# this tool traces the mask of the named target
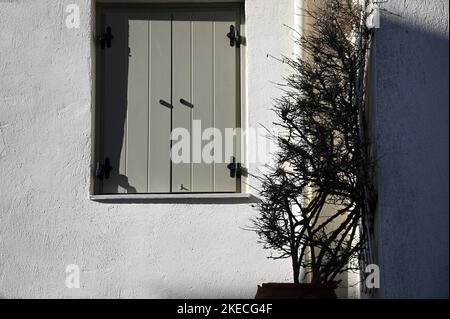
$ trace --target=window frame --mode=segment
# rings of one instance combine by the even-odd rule
[[[245,38],[246,34],[245,23],[245,12],[243,3],[239,2],[219,3],[170,3],[166,4],[158,3],[137,4],[107,3],[95,3],[93,18],[94,43],[91,52],[94,57],[93,62],[93,96],[95,96],[95,103],[93,113],[92,128],[93,132],[92,137],[91,184],[89,198],[96,201],[164,201],[198,201],[209,200],[231,202],[250,201],[253,196],[249,194],[248,183],[248,177],[244,174],[241,178],[236,192],[201,192],[178,193],[174,192],[160,193],[128,193],[104,194],[100,192],[100,183],[96,177],[96,164],[102,155],[103,132],[102,123],[103,110],[100,91],[103,85],[101,76],[102,64],[101,52],[96,35],[102,24],[101,17],[103,10],[109,10],[113,9],[124,10],[146,9],[144,10],[159,9],[177,10],[190,9],[233,9],[237,11],[240,19],[239,24],[241,36],[243,40],[238,57],[239,61],[238,93],[240,102],[236,110],[238,119],[236,124],[244,133],[247,129],[246,80],[246,51]],[[243,168],[248,167],[247,158],[247,148],[246,137],[243,133],[240,143],[241,160]]]

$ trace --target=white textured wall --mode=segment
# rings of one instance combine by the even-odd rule
[[[449,67],[448,60],[449,0],[390,0],[382,6],[389,12],[383,12],[380,29],[375,34],[373,73],[374,77],[374,107],[372,116],[375,134],[379,203],[376,221],[378,246],[376,251],[381,272],[381,286],[378,297],[395,298],[426,298],[435,297],[448,298],[449,246],[449,141],[448,137],[449,121]]]
[[[86,297],[91,298],[141,297],[145,298],[206,297],[253,297],[258,283],[269,281],[287,281],[291,278],[289,262],[266,260],[268,252],[261,249],[254,234],[240,228],[250,224],[249,219],[255,212],[249,205],[127,204],[110,204],[91,202],[88,198],[90,184],[92,95],[93,83],[92,64],[91,0],[13,0],[0,2],[0,297]],[[268,53],[276,56],[293,53],[290,34],[282,24],[293,25],[293,0],[246,0],[247,21],[248,125],[270,124],[273,117],[270,108],[272,100],[279,92],[269,81],[279,81],[286,67],[266,57]],[[66,4],[77,3],[81,10],[81,29],[67,29],[64,24]],[[81,268],[81,289],[66,289],[65,284],[65,266],[77,263]]]

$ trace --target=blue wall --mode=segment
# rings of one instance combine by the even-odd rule
[[[421,0],[390,0],[382,7],[391,12],[382,12],[381,28],[376,30],[372,64],[373,72],[372,122],[377,164],[377,186],[379,194],[379,201],[375,224],[377,245],[375,252],[381,273],[381,285],[377,295],[382,298],[448,298],[449,284],[448,272],[449,248],[449,109],[448,17],[449,5],[448,0],[425,1]]]

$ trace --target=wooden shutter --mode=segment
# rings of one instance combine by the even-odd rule
[[[211,163],[202,159],[198,164],[199,150],[192,147],[190,151],[192,164],[173,164],[172,188],[176,191],[195,192],[236,192],[239,181],[230,177],[230,173],[227,167],[232,158],[224,158],[225,152],[225,128],[236,128],[238,124],[239,94],[239,49],[230,46],[230,42],[226,35],[230,32],[230,25],[237,26],[239,21],[238,13],[234,10],[223,10],[221,11],[209,11],[175,12],[173,18],[173,93],[174,103],[173,128],[182,127],[189,131],[194,138],[198,138],[193,132],[193,121],[201,121],[202,132],[208,128],[218,129],[221,133],[222,141],[214,141],[214,147],[215,155],[225,160]],[[234,157],[239,147],[238,139],[233,143]],[[193,105],[193,109],[188,107],[179,101],[182,99],[186,100]],[[201,143],[202,149],[211,142],[207,140]]]
[[[104,87],[102,91],[103,103],[103,158],[109,158],[112,168],[109,179],[103,179],[103,193],[154,193],[170,191],[170,132],[171,110],[160,104],[160,100],[171,102],[171,13],[154,13],[150,15],[142,13],[111,12],[104,15],[104,28],[110,26],[114,37],[110,48],[105,48],[102,52],[104,61],[103,68]]]
[[[224,163],[193,163],[194,151],[190,143],[190,163],[172,164],[170,157],[170,130],[181,126],[193,134],[193,121],[200,120],[203,128],[217,128],[225,138],[225,128],[236,128],[239,124],[239,48],[231,47],[227,35],[231,25],[239,26],[239,15],[237,10],[161,10],[149,12],[133,12],[116,10],[103,14],[102,28],[110,27],[114,36],[111,47],[101,51],[103,81],[100,94],[102,102],[102,132],[100,138],[103,147],[99,161],[109,158],[112,169],[109,179],[104,179],[101,186],[101,193],[157,193],[180,192],[235,192],[239,190],[239,180],[231,178],[227,165],[231,158]],[[224,140],[213,144],[220,154],[225,154]],[[232,146],[236,155],[240,147],[238,138]],[[187,101],[190,106],[180,103],[181,99]],[[161,100],[168,104],[162,105]]]

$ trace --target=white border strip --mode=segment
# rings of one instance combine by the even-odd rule
[[[160,200],[199,199],[250,199],[252,194],[244,193],[191,193],[187,194],[122,194],[100,195],[90,195],[88,199],[96,201],[107,200],[150,200],[155,199]]]

